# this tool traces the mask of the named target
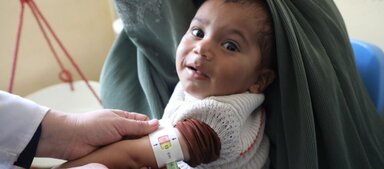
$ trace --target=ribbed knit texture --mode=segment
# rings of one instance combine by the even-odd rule
[[[174,124],[182,119],[192,118],[200,120],[210,126],[217,134],[221,142],[220,158],[213,162],[197,166],[196,168],[221,168],[236,169],[234,168],[255,169],[262,168],[266,163],[268,157],[269,147],[269,143],[268,138],[264,135],[265,117],[264,111],[257,109],[264,100],[264,95],[247,93],[237,94],[226,96],[214,96],[199,100],[191,96],[183,91],[182,87],[179,83],[176,87],[174,92],[165,110],[163,117],[168,119]],[[182,168],[191,168],[186,164],[180,161],[179,166]]]

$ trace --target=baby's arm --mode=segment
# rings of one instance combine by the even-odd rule
[[[82,158],[72,161],[66,163],[60,166],[60,168],[65,168],[83,165],[90,163],[100,163],[105,165],[109,168],[117,169],[122,168],[138,168],[145,167],[158,168],[154,154],[148,136],[137,139],[125,140],[120,141],[102,148]],[[177,132],[182,149],[185,161],[189,159],[188,150],[183,137]]]
[[[105,165],[109,168],[117,169],[120,168],[138,168],[145,167],[158,168],[156,160],[150,142],[149,137],[146,136],[138,139],[124,140],[104,147],[80,159],[68,162],[62,165],[61,167],[65,168],[83,165],[90,163],[100,163]],[[207,163],[215,160],[219,157],[220,147],[220,141],[216,133],[206,124],[194,119],[187,119],[177,123],[176,128],[177,128],[176,133],[179,139],[185,162],[192,166],[198,165],[202,163]]]

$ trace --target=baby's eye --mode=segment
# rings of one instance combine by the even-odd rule
[[[198,38],[203,38],[204,36],[204,32],[199,28],[193,28],[191,32],[193,36],[200,37]]]
[[[222,46],[226,49],[232,52],[238,52],[239,50],[238,46],[233,42],[229,41],[224,43],[223,44]]]

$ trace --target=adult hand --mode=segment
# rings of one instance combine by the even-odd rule
[[[91,152],[101,146],[121,140],[123,136],[138,137],[149,134],[158,128],[158,120],[153,120],[147,121],[148,117],[144,115],[136,113],[131,113],[119,110],[103,109],[98,111],[83,113],[65,113],[51,110],[47,113],[42,122],[42,131],[36,154],[39,157],[50,157],[68,160],[72,160],[83,156]]]

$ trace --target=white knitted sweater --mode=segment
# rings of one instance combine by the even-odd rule
[[[267,137],[264,133],[265,119],[265,112],[258,109],[264,99],[264,95],[260,94],[254,94],[248,93],[236,94],[228,96],[214,96],[199,100],[184,92],[180,83],[176,87],[174,92],[164,112],[163,119],[169,119],[174,125],[179,121],[189,118],[200,120],[210,126],[217,134],[221,142],[221,149],[219,159],[211,163],[199,165],[195,168],[207,168],[234,169],[238,168],[245,169],[253,169],[266,168],[269,151],[269,142]],[[185,169],[192,168],[183,162],[178,163],[180,168]]]

